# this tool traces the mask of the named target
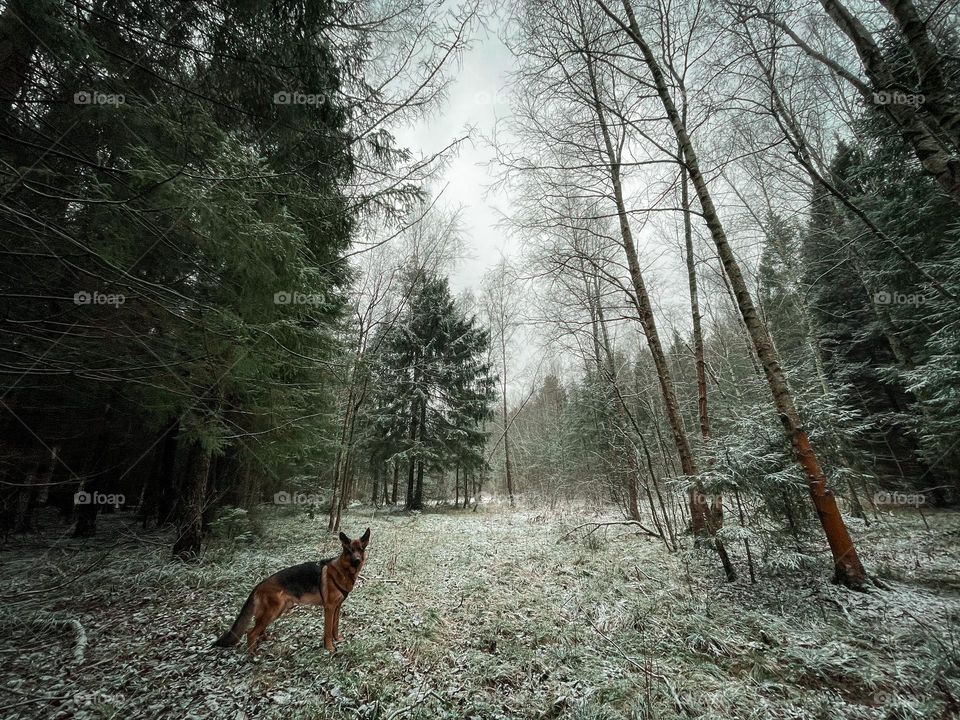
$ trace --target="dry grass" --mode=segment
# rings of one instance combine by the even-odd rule
[[[893,590],[856,594],[828,585],[823,567],[791,571],[753,586],[744,578],[728,586],[711,556],[694,550],[672,555],[656,540],[616,525],[558,542],[582,517],[494,511],[419,515],[352,513],[347,532],[373,527],[371,553],[362,584],[344,607],[343,630],[348,640],[334,657],[322,651],[322,612],[301,608],[278,622],[273,637],[253,662],[237,651],[211,650],[208,644],[231,622],[254,582],[282,566],[335,553],[336,545],[320,522],[303,516],[275,518],[266,523],[268,537],[252,547],[215,547],[194,567],[168,562],[163,536],[138,537],[115,526],[102,531],[121,542],[106,553],[94,543],[31,538],[5,550],[3,639],[0,643],[0,717],[59,718],[574,718],[949,718],[951,697],[960,697],[956,517],[946,514],[932,517],[932,532],[908,517],[860,532],[868,564],[888,578]],[[25,597],[38,587],[55,589]]]

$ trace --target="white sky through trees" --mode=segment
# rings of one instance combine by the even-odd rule
[[[510,212],[509,194],[501,188],[491,189],[497,170],[491,138],[510,141],[507,123],[511,113],[509,90],[510,73],[518,69],[517,61],[502,40],[511,29],[503,24],[510,15],[509,8],[487,8],[484,12],[484,26],[475,29],[470,49],[461,57],[456,78],[449,86],[446,100],[429,115],[412,126],[394,128],[399,145],[410,148],[417,155],[427,156],[440,151],[454,140],[468,135],[430,190],[441,195],[436,207],[451,211],[460,209],[460,220],[466,255],[451,273],[451,283],[455,293],[478,290],[484,273],[502,256],[515,259],[520,251],[506,228],[499,226],[502,216]],[[688,306],[678,237],[663,237],[636,221],[634,231],[649,276],[650,289],[659,310],[669,313],[663,321],[686,327]],[[627,187],[635,181],[627,179]]]
[[[487,167],[494,154],[485,139],[492,136],[497,119],[509,115],[509,104],[505,89],[508,74],[514,66],[514,59],[500,38],[500,20],[488,15],[485,28],[478,28],[472,46],[461,59],[458,75],[450,87],[447,99],[435,112],[412,127],[397,128],[398,143],[426,156],[439,151],[455,138],[471,134],[471,139],[461,143],[459,151],[439,178],[433,191],[443,193],[437,206],[452,210],[461,208],[460,220],[468,256],[457,267],[450,278],[454,291],[477,290],[483,273],[497,261],[501,253],[509,256],[514,251],[504,230],[497,227],[500,216],[498,211],[507,212],[507,198],[501,193],[486,193],[496,169]]]

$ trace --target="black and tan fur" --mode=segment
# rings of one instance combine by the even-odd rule
[[[335,643],[343,640],[339,627],[341,607],[354,585],[367,557],[366,549],[370,538],[370,528],[359,539],[353,540],[341,532],[342,553],[336,558],[304,563],[286,568],[266,578],[253,589],[232,627],[215,642],[214,646],[225,647],[235,645],[246,631],[248,653],[253,653],[268,626],[284,613],[298,605],[322,605],[324,609],[324,647],[331,652],[335,651]],[[251,620],[255,620],[253,627],[247,631]]]

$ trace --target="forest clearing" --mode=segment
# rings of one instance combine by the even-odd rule
[[[960,0],[0,0],[0,718],[72,718],[692,720],[948,720],[960,712]]]
[[[274,635],[250,661],[241,648],[211,649],[209,644],[232,620],[252,583],[280,567],[336,552],[317,521],[301,513],[273,519],[269,536],[259,545],[215,544],[196,568],[169,561],[158,545],[135,541],[135,530],[110,523],[118,543],[105,562],[100,547],[66,540],[19,546],[0,589],[5,598],[27,586],[56,588],[4,610],[1,649],[5,673],[0,693],[2,717],[91,718],[567,718],[581,720],[664,718],[949,718],[956,710],[960,645],[960,525],[955,514],[934,513],[928,530],[915,514],[885,517],[868,528],[856,527],[857,537],[872,549],[865,559],[890,588],[857,594],[823,582],[822,572],[808,567],[774,570],[774,562],[760,566],[757,585],[744,578],[730,585],[703,550],[669,555],[660,541],[621,524],[570,531],[584,523],[616,520],[583,512],[545,513],[488,507],[477,512],[357,513],[350,523],[372,527],[369,561],[343,615],[345,642],[334,656],[322,649],[322,611],[301,607],[276,622]],[[826,548],[804,540],[803,551],[816,567]]]

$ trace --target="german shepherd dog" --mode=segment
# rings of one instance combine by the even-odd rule
[[[212,645],[220,647],[234,646],[246,631],[248,654],[254,652],[267,627],[281,615],[297,605],[322,605],[324,609],[324,647],[331,653],[335,652],[334,642],[341,642],[343,638],[339,631],[340,612],[343,603],[351,591],[366,560],[366,549],[370,539],[370,528],[358,539],[352,540],[342,532],[338,535],[342,545],[340,557],[304,563],[286,568],[270,576],[255,586],[231,628]],[[249,631],[245,630],[255,617],[254,625]]]

